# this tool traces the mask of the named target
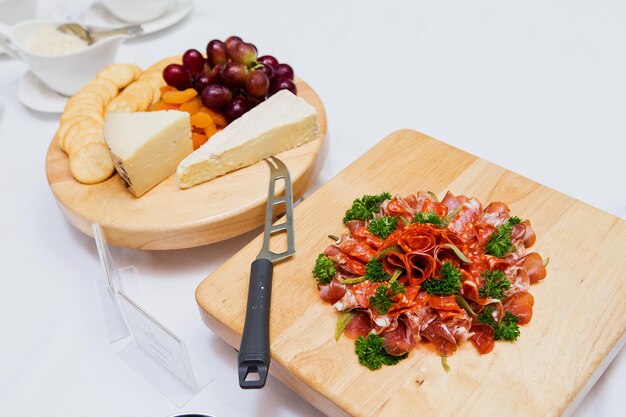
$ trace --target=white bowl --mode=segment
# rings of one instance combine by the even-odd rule
[[[78,51],[58,56],[46,56],[30,52],[27,48],[28,41],[33,36],[44,26],[49,25],[57,26],[67,22],[44,20],[28,20],[19,23],[8,30],[9,33],[0,34],[0,43],[9,55],[24,62],[41,81],[58,93],[69,96],[77,92],[81,87],[94,78],[101,69],[114,62],[119,46],[129,35],[116,35],[98,41]]]
[[[172,0],[101,0],[102,5],[118,18],[124,21],[134,23],[140,23],[150,21],[164,14],[172,2]]]

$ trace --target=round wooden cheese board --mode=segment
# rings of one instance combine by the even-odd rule
[[[189,248],[217,242],[242,234],[263,224],[269,181],[269,169],[264,160],[186,190],[179,188],[177,178],[174,174],[139,198],[127,191],[123,180],[116,174],[104,182],[87,186],[78,182],[71,175],[68,156],[61,150],[55,137],[49,146],[46,162],[46,170],[48,182],[61,210],[68,221],[82,232],[92,236],[92,224],[100,224],[108,243],[119,246],[153,250],[163,250]],[[316,108],[318,114],[319,132],[318,138],[311,142],[275,155],[288,166],[292,181],[294,201],[299,199],[319,174],[324,159],[327,128],[325,111],[321,100],[312,88],[302,80],[296,79],[298,95]]]

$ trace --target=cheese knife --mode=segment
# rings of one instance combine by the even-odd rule
[[[246,389],[264,388],[270,364],[269,325],[272,278],[274,262],[290,257],[295,253],[293,222],[293,205],[292,186],[289,171],[282,161],[273,156],[265,160],[270,167],[270,180],[266,211],[263,245],[261,250],[251,265],[247,305],[243,334],[238,356],[238,371],[240,387]],[[277,253],[270,250],[270,238],[274,233],[287,232],[287,249],[283,252]],[[274,205],[285,203],[285,215],[283,223],[272,225]],[[276,182],[284,178],[285,193],[283,197],[275,197]]]

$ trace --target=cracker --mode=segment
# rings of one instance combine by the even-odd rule
[[[97,111],[87,108],[75,107],[63,113],[60,119],[60,123],[63,124],[70,120],[80,116],[85,116],[104,123],[103,111]]]
[[[140,80],[138,80],[126,88],[123,93],[123,97],[125,98],[129,95],[135,98],[137,103],[137,111],[142,111],[146,110],[151,103],[153,95],[152,88],[150,85]]]
[[[95,120],[91,118],[87,117],[76,117],[62,124],[58,134],[59,136],[59,143],[62,149],[67,153],[69,149],[68,144],[69,140],[81,130],[93,127],[100,127],[101,129],[102,124]]]
[[[153,76],[141,77],[139,81],[148,85],[152,91],[152,95],[151,104],[158,102],[161,96],[160,88],[166,84],[161,75]]]
[[[104,143],[91,143],[82,147],[72,154],[70,158],[70,169],[72,174],[77,181],[86,184],[93,184],[101,182],[109,178],[115,171],[114,165],[108,149]]]
[[[141,76],[142,72],[141,68],[135,65],[133,65],[134,78],[135,80],[139,78]]]
[[[106,87],[92,81],[83,87],[79,93],[94,95],[101,98],[103,105],[107,103],[113,98],[117,95],[117,88],[113,95],[110,90]],[[113,81],[107,80],[111,82]]]
[[[91,84],[97,84],[102,86],[108,90],[110,98],[108,99],[110,100],[117,96],[119,90],[118,89],[117,84],[115,84],[112,80],[105,78],[101,78],[103,79],[95,79],[91,81],[88,85]]]
[[[92,127],[80,131],[78,134],[74,136],[72,141],[68,143],[68,155],[72,156],[76,152],[86,145],[93,143],[98,143],[105,144],[104,137],[104,133],[103,128],[99,127],[99,128]]]
[[[101,126],[103,125],[103,120],[101,115],[99,119],[95,118],[89,114],[75,114],[74,116],[70,117],[64,121],[61,121],[60,126],[56,134],[60,147],[65,151],[64,143],[65,137],[69,129],[74,125],[87,119],[91,120]]]
[[[137,111],[138,106],[137,99],[130,95],[125,95],[121,94],[109,103],[106,109],[106,112],[133,112]]]
[[[62,149],[69,155],[71,148],[72,150],[71,144],[76,136],[80,135],[80,133],[86,129],[96,129],[103,130],[102,124],[95,121],[95,120],[89,118],[85,118],[77,121],[71,124],[67,129],[64,135],[60,139],[60,144]]]
[[[101,127],[95,127],[93,126],[88,128],[82,129],[72,136],[68,136],[68,137],[65,143],[67,150],[67,154],[71,157],[73,153],[74,153],[83,146],[89,143],[104,143],[103,128]]]
[[[96,78],[101,78],[108,79],[112,81],[117,85],[118,89],[122,89],[135,80],[136,78],[137,69],[139,69],[139,73],[141,73],[141,69],[135,65],[127,64],[113,64],[106,67],[97,74]]]
[[[95,94],[91,92],[87,92],[82,94],[73,96],[67,103],[64,112],[68,112],[73,111],[77,109],[89,109],[94,111],[98,111],[102,112],[105,103],[102,97]]]

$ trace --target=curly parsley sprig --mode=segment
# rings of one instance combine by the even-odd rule
[[[491,255],[502,258],[516,249],[512,242],[511,238],[512,226],[521,223],[521,219],[516,216],[511,216],[505,223],[498,227],[496,229],[489,238],[485,246],[485,253]]]
[[[329,257],[322,253],[320,253],[317,258],[315,264],[314,268],[312,272],[318,283],[322,284],[331,282],[337,272],[334,266],[333,262]]]
[[[485,278],[484,285],[480,288],[478,293],[481,298],[492,298],[502,300],[505,298],[505,292],[511,288],[511,284],[504,273],[498,270],[486,271],[480,275]]]
[[[396,281],[393,281],[386,284],[382,284],[376,288],[374,295],[370,296],[369,300],[370,306],[382,315],[387,313],[390,308],[393,304],[392,297],[399,293],[405,293],[405,289],[404,285]]]
[[[517,340],[520,335],[520,332],[518,324],[518,317],[509,312],[506,312],[499,323],[493,318],[493,307],[489,306],[484,309],[484,310],[477,318],[478,322],[486,324],[490,326],[494,329],[494,336],[495,340],[502,340],[513,341]]]
[[[345,222],[352,220],[369,220],[373,218],[373,214],[379,210],[380,204],[391,197],[390,193],[384,192],[378,195],[364,195],[363,197],[355,199],[352,204],[351,208],[346,211],[343,220]]]
[[[437,215],[434,211],[431,210],[426,212],[419,212],[415,214],[413,219],[413,223],[428,224],[432,224],[439,227],[444,227],[445,225],[443,219]]]
[[[386,239],[392,232],[396,230],[398,223],[398,216],[383,216],[374,219],[370,222],[367,228],[373,234],[377,236],[382,239]]]
[[[408,352],[400,356],[394,356],[387,353],[384,347],[384,337],[369,333],[367,336],[359,336],[355,342],[355,352],[361,365],[365,366],[371,370],[376,370],[382,367],[382,365],[395,365],[408,356]]]
[[[447,296],[459,293],[461,286],[461,271],[454,266],[451,262],[444,262],[439,272],[440,278],[429,278],[421,284],[421,288],[432,295]]]
[[[366,279],[372,282],[381,282],[390,280],[390,275],[384,270],[381,263],[372,258],[365,266],[365,279]]]

